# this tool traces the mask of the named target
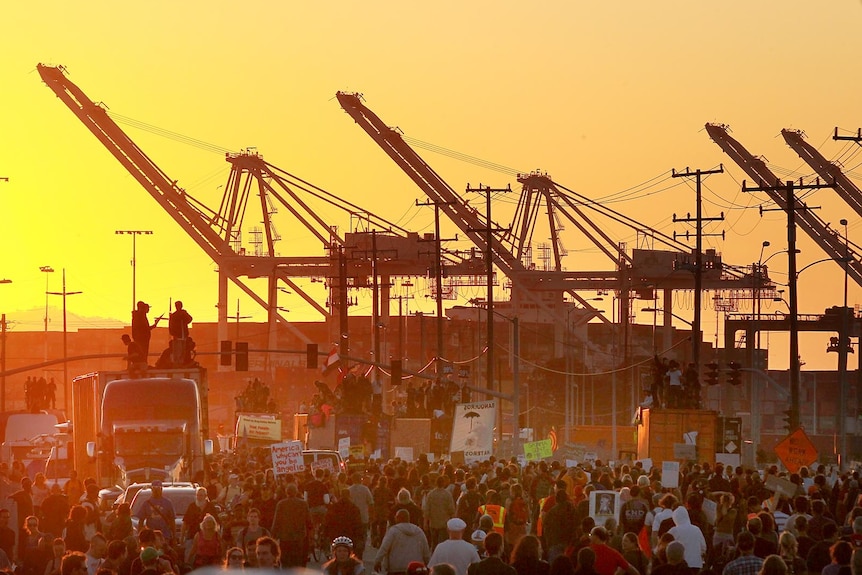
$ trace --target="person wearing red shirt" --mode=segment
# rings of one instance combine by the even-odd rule
[[[614,575],[618,568],[624,571],[630,575],[639,575],[637,569],[627,562],[621,553],[620,553],[608,545],[609,535],[606,529],[600,526],[596,526],[590,532],[590,547],[594,552],[596,556],[594,567],[595,571],[600,575]]]

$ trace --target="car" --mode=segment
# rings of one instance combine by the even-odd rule
[[[303,450],[303,458],[307,469],[313,470],[319,467],[328,468],[331,472],[336,473],[346,471],[346,465],[338,451],[332,450]]]
[[[182,484],[164,484],[162,492],[163,496],[172,502],[175,514],[175,522],[173,540],[177,542],[182,526],[183,516],[191,503],[195,501],[195,495],[197,487],[189,483]],[[138,488],[133,498],[130,506],[133,526],[137,533],[141,522],[138,516],[145,504],[152,496],[152,489],[148,484]]]

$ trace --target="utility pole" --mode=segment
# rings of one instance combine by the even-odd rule
[[[148,230],[115,230],[116,235],[132,235],[132,257],[131,261],[132,273],[132,308],[133,312],[136,308],[136,239],[138,235],[152,235],[154,231]]]
[[[249,319],[253,316],[240,316],[240,300],[238,297],[237,301],[236,314],[232,316],[227,316],[231,319],[235,320],[236,324],[236,341],[240,341],[240,319]]]
[[[766,191],[770,192],[785,191],[785,207],[771,208],[760,208],[761,212],[786,210],[787,216],[787,240],[788,246],[789,330],[790,337],[789,350],[789,374],[791,393],[791,403],[788,422],[791,433],[801,426],[800,409],[800,371],[798,309],[798,297],[797,288],[798,278],[796,257],[797,253],[796,242],[796,212],[817,208],[808,207],[804,204],[797,206],[794,189],[807,190],[832,187],[828,184],[820,184],[818,179],[817,184],[801,184],[795,185],[791,179],[784,184],[779,184],[771,186],[748,187],[743,180],[742,192]]]
[[[63,379],[64,401],[65,409],[67,414],[71,413],[70,395],[69,393],[70,387],[68,377],[68,363],[65,361],[68,357],[67,340],[67,316],[66,297],[72,295],[77,295],[84,292],[78,291],[72,291],[70,292],[66,290],[66,283],[65,268],[62,269],[62,292],[46,292],[46,295],[57,295],[62,296],[63,316],[63,356],[64,360],[63,369]]]
[[[493,371],[494,341],[493,318],[493,306],[494,300],[493,291],[494,285],[493,258],[493,232],[507,230],[493,227],[491,216],[491,193],[511,193],[511,187],[494,189],[489,186],[484,186],[480,184],[478,188],[473,188],[468,184],[466,192],[476,192],[485,194],[486,200],[486,226],[483,230],[471,230],[472,232],[485,232],[486,254],[487,308],[487,362],[486,385],[487,389],[493,389]],[[498,428],[502,430],[502,425]]]
[[[696,242],[695,255],[696,259],[694,271],[695,283],[694,293],[695,297],[694,304],[694,310],[692,346],[692,361],[698,370],[700,369],[700,350],[702,342],[702,327],[701,320],[703,268],[702,247],[703,232],[702,227],[704,221],[724,221],[723,211],[720,217],[704,218],[702,212],[702,176],[716,174],[724,172],[722,164],[718,169],[706,170],[697,169],[693,172],[687,167],[683,173],[672,170],[672,178],[686,178],[695,177],[696,185],[696,215],[693,220],[688,213],[686,218],[677,218],[676,214],[673,215],[673,222],[695,222],[696,230]],[[676,239],[676,232],[673,237]]]
[[[443,351],[444,347],[443,340],[443,328],[444,324],[443,317],[442,288],[443,271],[442,258],[442,239],[440,233],[440,218],[439,211],[441,205],[451,205],[455,202],[430,201],[420,203],[417,198],[415,202],[415,206],[434,206],[435,228],[435,257],[434,272],[436,287],[436,292],[435,296],[436,302],[437,324],[437,341],[436,364],[435,368],[438,381],[442,379],[444,366]]]
[[[5,374],[6,368],[6,342],[7,326],[6,315],[4,312],[0,318],[0,370],[3,374],[0,378],[0,411],[5,412],[6,410],[6,378]]]

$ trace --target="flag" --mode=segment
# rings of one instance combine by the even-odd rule
[[[334,345],[327,356],[321,367],[321,370],[324,375],[326,375],[339,366],[340,361],[340,357],[338,353],[338,346]]]
[[[551,446],[552,452],[556,452],[558,445],[557,435],[555,427],[553,425],[548,434],[548,437],[551,441]]]

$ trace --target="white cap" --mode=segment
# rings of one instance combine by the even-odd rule
[[[450,519],[447,523],[447,529],[450,531],[461,531],[465,530],[467,526],[465,522],[461,519],[457,517]]]

